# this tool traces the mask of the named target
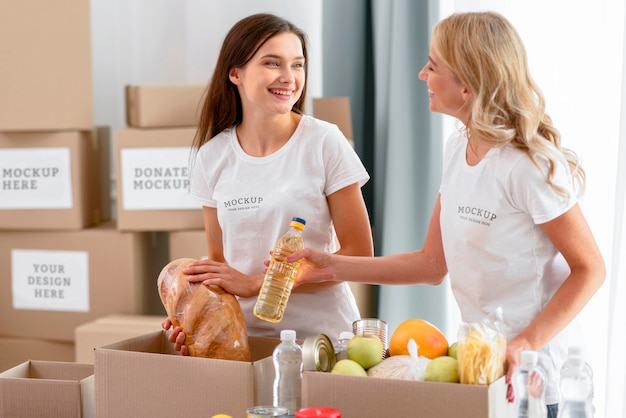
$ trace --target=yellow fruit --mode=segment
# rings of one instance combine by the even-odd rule
[[[435,326],[427,321],[420,319],[410,319],[403,322],[396,328],[391,336],[389,343],[389,353],[391,356],[398,355],[409,355],[408,348],[408,342],[412,337],[418,345],[418,355],[433,359],[442,356],[446,356],[448,352],[448,344],[447,340],[441,331]]]
[[[223,414],[216,414],[218,415],[214,415],[210,418],[233,418],[229,415]]]

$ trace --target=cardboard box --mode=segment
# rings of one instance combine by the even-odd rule
[[[79,363],[90,364],[94,364],[94,348],[103,346],[123,340],[142,335],[162,329],[162,322],[167,316],[137,315],[109,315],[78,326],[75,331],[75,361]]]
[[[70,362],[74,361],[74,355],[75,349],[73,343],[69,342],[50,341],[37,338],[22,338],[0,337],[0,372],[8,369],[30,360],[40,360],[49,361]]]
[[[154,259],[160,243],[153,241],[154,233],[119,232],[112,222],[97,227],[76,231],[52,232],[10,232],[0,231],[0,326],[0,335],[4,336],[48,339],[58,341],[74,341],[74,333],[77,326],[109,314],[144,314],[150,297],[158,296],[156,284],[157,276],[166,261]]]
[[[36,417],[55,418],[86,418],[94,416],[94,386],[93,365],[59,362],[28,361],[0,374],[0,416],[15,418],[32,418]]]
[[[313,98],[313,116],[317,118],[337,125],[340,130],[353,146],[353,135],[350,102],[349,97],[324,97],[322,98]]]
[[[81,229],[110,219],[111,209],[110,186],[110,133],[108,128],[98,128],[92,131],[24,132],[0,132],[0,229],[9,230],[54,230]]]
[[[250,337],[251,353],[251,362],[233,361],[182,356],[174,351],[173,345],[167,341],[167,333],[162,331],[148,334],[95,349],[95,394],[96,414],[98,418],[128,417],[128,411],[132,410],[135,418],[198,416],[208,417],[220,413],[227,414],[235,418],[245,418],[247,408],[257,405],[271,405],[274,371],[271,355],[279,340],[274,338]]]
[[[0,122],[0,131],[64,130],[68,129],[89,130],[93,127],[93,97],[90,2],[82,0],[66,0],[59,2],[43,2],[39,0],[3,0],[0,4],[0,27],[2,31],[0,38]]]
[[[174,231],[169,232],[169,259],[173,260],[181,258],[194,258],[199,260],[206,258],[208,253],[207,246],[207,239],[204,229],[200,230]]]
[[[304,371],[303,376],[303,397],[302,406],[321,406],[332,407],[340,410],[343,418],[374,417],[408,417],[421,416],[431,418],[502,418],[510,416],[510,406],[506,400],[506,385],[503,377],[489,386],[470,385],[449,383],[410,381],[370,377],[348,376],[320,372]]]
[[[126,98],[127,121],[128,127],[140,128],[185,127],[196,126],[198,122],[203,103],[204,95],[207,85],[186,84],[184,85],[130,85],[125,88]]]
[[[160,231],[202,229],[204,225],[201,206],[190,199],[189,192],[189,167],[191,152],[191,146],[195,130],[190,128],[178,129],[121,129],[116,131],[114,141],[117,183],[117,229],[131,231]]]

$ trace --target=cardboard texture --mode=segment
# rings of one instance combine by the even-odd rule
[[[126,97],[127,125],[134,128],[177,127],[185,127],[196,126],[198,122],[206,85],[188,84],[181,85],[127,85],[125,91]]]
[[[340,410],[343,418],[378,417],[415,417],[442,418],[501,418],[510,416],[510,406],[506,400],[506,387],[503,377],[489,386],[470,385],[449,383],[410,381],[369,377],[347,376],[328,373],[305,371],[303,375],[302,403],[304,407],[322,405]]]
[[[119,230],[134,231],[163,231],[200,229],[204,228],[201,205],[193,204],[190,208],[164,209],[162,205],[176,205],[188,198],[188,185],[180,183],[188,180],[189,157],[195,129],[188,128],[178,129],[120,129],[115,132],[114,140],[117,186],[117,225]],[[144,166],[140,171],[136,168],[127,170],[125,174],[122,169],[122,154],[125,150],[140,154],[134,158],[146,165],[153,161],[152,166]],[[161,163],[155,162],[153,156],[148,152],[158,152],[168,155],[172,149],[182,152],[179,159],[167,161]],[[164,169],[164,163],[172,163],[178,175],[174,178],[168,175],[174,171]],[[131,196],[143,206],[129,208],[130,202],[127,196]],[[137,171],[148,174],[137,177]]]
[[[162,323],[166,316],[144,315],[109,315],[78,326],[75,331],[75,360],[77,363],[94,364],[94,348],[103,346],[134,337],[161,330],[162,328]]]
[[[167,341],[167,332],[159,331],[95,349],[95,394],[96,414],[98,418],[128,417],[128,411],[132,410],[134,418],[143,418],[185,416],[210,416],[221,413],[230,415],[234,418],[246,418],[245,410],[251,406],[272,404],[273,365],[271,355],[279,340],[274,338],[250,337],[251,362],[233,361],[182,356],[174,351],[172,344]]]
[[[0,191],[3,201],[0,205],[0,229],[9,230],[56,230],[79,229],[94,225],[109,220],[111,215],[110,180],[110,128],[100,127],[90,131],[24,132],[0,132]],[[52,208],[61,193],[67,193],[71,206],[63,208],[59,206]],[[50,149],[57,151],[69,151],[69,163],[55,158]],[[23,153],[22,159],[16,166],[12,152]],[[61,188],[51,196],[47,194],[51,187],[49,182]],[[69,179],[66,184],[60,177],[69,169]],[[29,162],[28,153],[32,154],[32,165],[24,166],[22,161]],[[58,178],[46,170],[54,170],[59,173]]]
[[[63,130],[67,129],[88,130],[93,127],[93,93],[90,15],[90,2],[82,0],[64,0],[52,2],[43,2],[39,0],[3,0],[0,4],[0,26],[2,33],[0,37],[0,120],[0,131],[20,131]]]
[[[0,337],[0,372],[8,369],[30,360],[56,361],[63,362],[73,362],[75,349],[73,343],[69,342],[50,341],[37,338],[22,338]]]
[[[93,365],[73,363],[57,362],[27,361],[0,374],[0,417],[21,418],[90,418],[94,416],[94,386]]]
[[[317,118],[337,125],[346,138],[353,144],[353,135],[350,102],[349,97],[324,97],[320,98],[313,98],[313,116]]]
[[[178,231],[169,231],[169,259],[173,260],[181,258],[192,258],[200,260],[201,259],[207,258],[207,239],[204,229],[200,230]]]
[[[35,338],[74,342],[75,327],[109,314],[146,314],[149,297],[158,297],[156,282],[163,260],[154,261],[154,253],[159,244],[153,240],[154,233],[119,232],[113,223],[77,231],[53,232],[12,232],[0,231],[0,326],[0,336]]]

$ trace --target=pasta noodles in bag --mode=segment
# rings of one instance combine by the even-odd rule
[[[468,323],[462,323],[459,330],[458,339],[458,350],[457,354],[459,365],[459,375],[461,384],[489,385],[504,375],[504,369],[506,349],[506,341],[502,316],[502,310],[500,306],[495,312],[480,322]]]

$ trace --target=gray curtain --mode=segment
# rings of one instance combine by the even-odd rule
[[[431,28],[438,17],[437,2],[425,0],[349,0],[340,1],[326,0],[323,9],[323,90],[324,96],[347,96],[351,98],[355,147],[372,176],[372,181],[363,189],[374,229],[376,255],[386,255],[415,250],[422,247],[440,180],[442,159],[441,116],[429,113],[426,84],[418,78],[419,71],[427,61]],[[444,328],[446,324],[446,288],[421,285],[407,286],[378,286],[377,316],[388,321],[390,332],[401,322],[410,318],[424,318]]]

